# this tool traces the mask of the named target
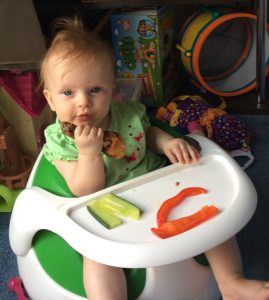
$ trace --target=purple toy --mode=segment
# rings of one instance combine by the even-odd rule
[[[186,95],[177,97],[170,102],[166,107],[160,107],[156,113],[156,117],[167,122],[172,127],[174,127],[181,132],[184,131],[190,133],[201,133],[214,141],[224,149],[230,152],[233,157],[244,156],[248,157],[248,162],[243,165],[243,169],[247,167],[253,162],[254,158],[250,151],[250,140],[251,136],[250,132],[244,124],[237,118],[228,114],[222,109],[214,107],[208,103],[201,97],[197,95]]]

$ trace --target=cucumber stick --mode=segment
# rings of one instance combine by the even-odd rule
[[[87,208],[91,215],[99,222],[105,227],[108,229],[111,229],[121,224],[122,224],[122,222],[119,217],[114,214],[111,210],[103,206],[99,200],[97,199],[93,199],[87,206]]]
[[[129,218],[135,220],[139,220],[141,212],[140,208],[126,200],[112,193],[110,193],[103,196],[93,200],[88,203],[87,208],[90,213],[104,226],[109,229],[111,229],[123,223],[118,216]]]
[[[115,214],[123,216],[134,220],[138,220],[140,217],[140,211],[139,207],[120,197],[112,193],[111,193],[104,195],[101,200],[102,204],[106,207],[110,209],[115,212]]]

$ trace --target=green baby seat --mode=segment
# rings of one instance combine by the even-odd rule
[[[60,236],[48,230],[40,230],[35,236],[33,243],[33,248],[40,263],[49,276],[62,287],[71,292],[82,297],[86,297],[85,291],[83,285],[82,256],[77,252]],[[73,195],[69,189],[64,179],[53,165],[42,155],[33,178],[32,186],[36,186],[44,189],[56,195],[64,197],[73,197]],[[137,268],[135,269],[124,269],[127,282],[128,296],[128,300],[136,299],[142,292],[145,286],[146,274],[146,269],[142,268]],[[156,125],[174,136],[179,136],[178,132],[174,130],[166,124],[155,119],[156,120],[150,120]],[[194,258],[203,265],[208,265],[204,255],[198,256]],[[191,139],[188,140],[192,142],[198,147],[199,147],[198,143]]]
[[[86,296],[83,284],[82,253],[104,263],[124,267],[128,291],[128,300],[139,299],[143,300],[184,299],[192,300],[197,299],[214,300],[219,298],[219,291],[211,269],[202,265],[207,263],[203,255],[193,258],[196,255],[219,244],[239,231],[250,219],[256,207],[257,197],[255,189],[247,176],[240,167],[227,153],[214,143],[204,137],[196,135],[190,135],[186,137],[197,146],[201,145],[201,160],[197,163],[186,166],[172,165],[98,192],[96,194],[100,195],[109,191],[133,196],[143,210],[142,218],[137,224],[127,221],[126,225],[112,232],[102,229],[90,220],[84,205],[96,195],[74,198],[67,186],[64,179],[53,165],[41,153],[34,167],[26,189],[21,192],[13,208],[10,226],[10,244],[13,251],[17,256],[19,272],[29,297],[34,300],[83,300]],[[156,211],[166,197],[178,191],[178,187],[173,182],[181,181],[180,189],[186,186],[203,186],[210,191],[201,201],[186,201],[187,207],[195,211],[202,205],[214,203],[222,208],[222,212],[216,217],[179,236],[163,241],[152,235],[150,229],[153,224]],[[225,227],[228,219],[233,226]],[[175,137],[179,134],[168,129]],[[182,205],[180,210],[186,209]],[[212,170],[218,170],[217,174]],[[168,188],[162,190],[163,186]]]

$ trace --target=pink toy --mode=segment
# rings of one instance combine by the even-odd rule
[[[36,72],[26,72],[18,74],[14,72],[10,71],[2,71],[0,74],[0,88],[2,85],[9,94],[30,116],[35,117],[39,116],[46,104],[47,103],[42,93],[36,90],[38,83],[38,76]]]
[[[29,300],[25,295],[23,287],[22,280],[18,277],[11,277],[8,282],[8,286],[10,290],[15,292],[17,294],[18,300]]]

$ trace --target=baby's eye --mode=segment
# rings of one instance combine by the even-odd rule
[[[91,89],[90,92],[91,93],[98,93],[102,90],[101,89],[100,87],[95,87]]]
[[[73,95],[72,94],[71,90],[64,90],[63,93],[66,97],[67,96]]]

